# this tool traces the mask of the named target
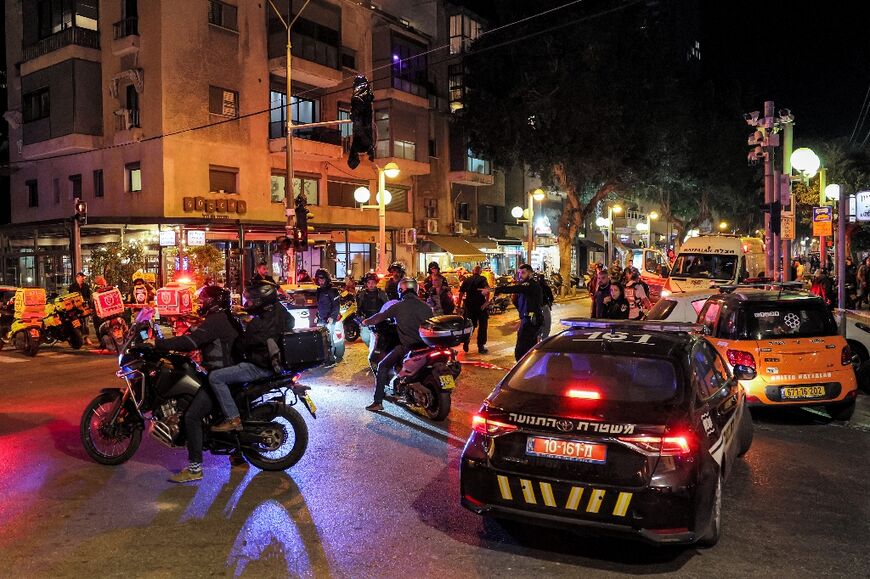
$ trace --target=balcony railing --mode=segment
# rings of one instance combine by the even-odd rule
[[[121,114],[116,114],[116,130],[119,131],[129,130],[133,128],[140,128],[140,113],[139,109],[124,109]]]
[[[115,40],[129,36],[138,35],[138,17],[129,17],[113,24],[114,32],[114,38]]]
[[[99,32],[88,29],[76,27],[70,27],[52,35],[42,39],[35,43],[24,48],[24,60],[30,60],[62,48],[69,45],[76,45],[96,49],[100,49]]]
[[[298,138],[315,141],[338,146],[342,145],[341,130],[328,127],[313,127],[308,129],[294,131],[294,138]],[[273,139],[278,138],[284,138],[286,135],[286,122],[271,122],[269,129],[269,137]]]

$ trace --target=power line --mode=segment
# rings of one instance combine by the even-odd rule
[[[866,120],[867,111],[868,107],[868,98],[870,98],[870,84],[868,84],[868,88],[860,111],[851,135],[848,142],[852,143],[856,134],[863,126],[864,120]]]
[[[190,132],[206,129],[268,113],[277,110],[284,110],[287,105],[279,105],[220,120],[175,130],[143,138],[138,141],[109,145],[83,151],[78,151],[13,162],[9,165],[19,165],[33,162],[59,159],[92,153],[113,150],[140,143],[154,141]],[[636,0],[628,3],[564,23],[559,24],[468,53],[467,56],[474,56],[498,48],[523,41],[529,38],[568,26],[603,16],[639,4],[645,0]],[[479,38],[583,2],[585,0],[573,0],[567,3],[480,33]],[[391,69],[396,63],[401,63],[451,47],[448,43],[415,55],[364,71],[370,74],[385,69]],[[338,89],[321,93],[319,88],[312,88],[290,96],[300,97],[317,92],[319,98],[346,91],[348,89]],[[432,65],[439,64],[452,59],[456,56],[450,53],[446,58],[428,63]],[[357,75],[349,75],[341,79],[338,84],[350,79]],[[390,75],[371,79],[376,81],[388,79]],[[343,1],[359,6],[350,0]],[[381,18],[387,16],[378,14]]]

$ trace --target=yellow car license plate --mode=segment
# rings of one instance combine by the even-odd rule
[[[455,383],[454,378],[450,375],[441,375],[439,378],[443,390],[451,390],[455,388]]]
[[[807,386],[805,387],[787,387],[782,389],[782,399],[808,399],[824,397],[826,393],[824,386]]]

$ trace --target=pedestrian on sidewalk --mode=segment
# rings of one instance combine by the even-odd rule
[[[459,307],[465,318],[471,321],[473,328],[477,330],[477,346],[479,354],[484,354],[488,352],[486,345],[488,334],[488,306],[492,296],[486,296],[479,290],[491,287],[482,273],[481,266],[475,266],[472,271],[472,275],[461,284],[459,292]],[[463,344],[463,350],[468,353],[471,334]]]
[[[486,297],[493,293],[497,295],[503,293],[517,295],[517,307],[520,318],[520,322],[515,349],[515,360],[519,360],[536,344],[543,320],[542,305],[543,298],[541,286],[535,278],[533,269],[529,264],[522,264],[518,270],[519,284],[500,286],[494,289],[486,288],[479,289]]]
[[[611,300],[610,291],[611,279],[609,271],[602,268],[598,274],[596,290],[592,297],[593,305],[593,309],[592,318],[606,318],[607,306]]]

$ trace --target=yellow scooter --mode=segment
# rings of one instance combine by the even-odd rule
[[[2,338],[27,356],[36,356],[43,336],[43,317],[45,313],[45,290],[41,288],[18,288],[15,293],[14,304],[14,318],[7,334]],[[0,348],[3,348],[4,340],[0,338]]]

